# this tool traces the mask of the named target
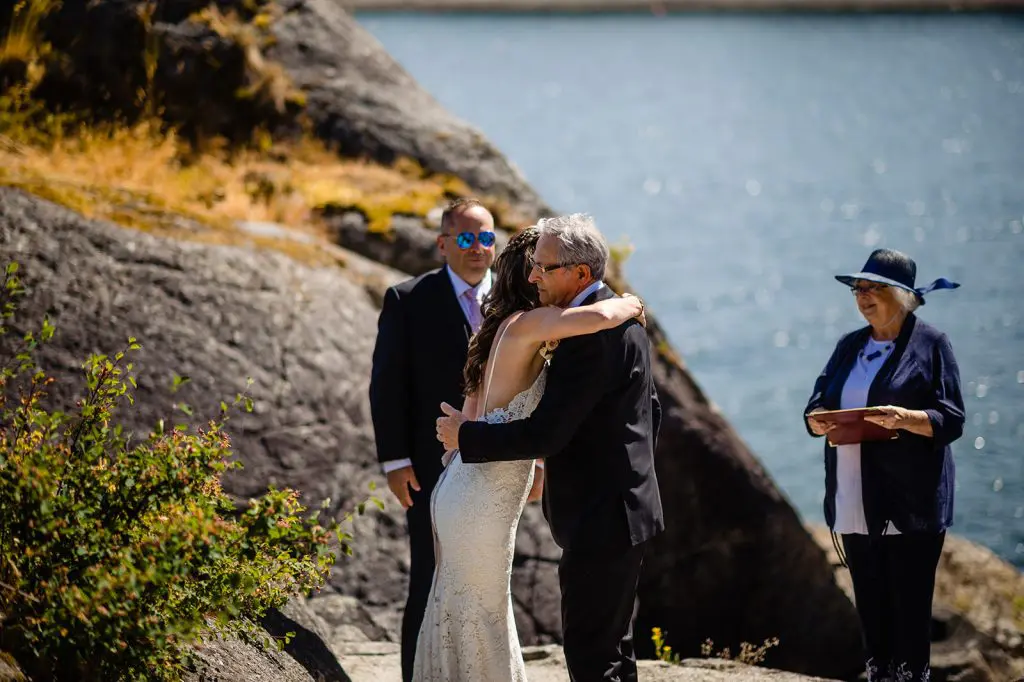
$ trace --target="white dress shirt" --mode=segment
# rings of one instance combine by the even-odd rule
[[[863,503],[861,463],[861,445],[857,443],[837,446],[837,479],[835,532],[841,534],[867,534],[868,530]],[[841,397],[841,409],[863,408],[867,406],[868,394],[871,384],[887,358],[892,354],[894,341],[877,341],[869,337],[865,346],[859,354],[844,385]],[[890,523],[885,534],[899,534]]]
[[[492,273],[489,269],[479,284],[474,287],[466,282],[449,267],[444,266],[449,276],[458,302],[468,323],[473,326],[473,313],[470,309],[471,302],[467,299],[466,292],[473,290],[472,297],[476,299],[478,320],[482,320],[481,305],[486,295],[490,292],[493,282]],[[410,458],[382,462],[382,467],[385,474],[398,469],[413,466]]]

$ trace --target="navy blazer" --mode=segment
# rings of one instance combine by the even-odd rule
[[[869,534],[881,534],[890,521],[900,532],[939,532],[952,525],[955,471],[950,444],[962,435],[965,415],[958,367],[948,337],[910,313],[903,324],[892,353],[880,369],[869,389],[868,406],[892,405],[927,412],[934,434],[927,437],[900,430],[895,440],[863,442],[861,446],[862,487],[864,508]],[[840,339],[824,370],[818,378],[804,414],[816,408],[839,409],[844,385],[859,353],[868,339],[871,328],[866,327],[850,333]],[[824,510],[827,524],[834,529],[835,515],[837,452],[825,439],[825,487]]]

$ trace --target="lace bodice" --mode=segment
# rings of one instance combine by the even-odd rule
[[[527,389],[515,395],[507,406],[492,409],[482,416],[480,420],[490,423],[504,423],[526,418],[530,415],[539,403],[546,385],[547,365],[546,363],[532,385]]]

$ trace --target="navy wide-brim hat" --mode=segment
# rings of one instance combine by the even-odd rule
[[[957,289],[960,284],[941,277],[923,288],[915,288],[916,272],[916,264],[910,257],[898,251],[887,249],[878,249],[871,253],[867,261],[860,272],[834,276],[840,282],[852,287],[856,280],[863,280],[900,288],[914,293],[921,305],[925,304],[924,294],[937,289]]]

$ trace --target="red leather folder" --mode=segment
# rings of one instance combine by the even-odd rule
[[[879,425],[863,420],[865,416],[883,413],[875,407],[848,409],[817,412],[810,415],[823,422],[837,424],[835,428],[828,432],[827,437],[830,445],[834,446],[860,443],[868,441],[878,441],[898,438],[898,431],[887,429]]]

